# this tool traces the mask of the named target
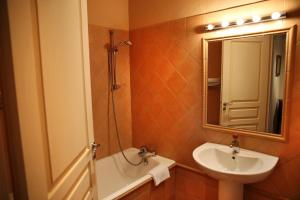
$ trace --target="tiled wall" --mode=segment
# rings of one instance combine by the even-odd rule
[[[259,3],[208,14],[185,18],[137,29],[130,31],[130,38],[134,44],[130,52],[131,72],[131,85],[133,128],[133,145],[138,147],[145,144],[154,149],[160,154],[173,159],[180,163],[196,169],[198,168],[192,158],[192,152],[194,148],[207,141],[228,144],[231,140],[231,135],[206,130],[201,128],[202,108],[202,76],[201,39],[203,35],[199,25],[221,20],[223,16],[246,15],[248,11],[255,10],[268,13],[278,10],[287,10],[288,18],[284,23],[300,25],[300,0],[271,0]],[[247,199],[267,199],[262,194],[267,194],[268,198],[274,197],[286,197],[292,199],[300,199],[300,149],[300,75],[300,56],[296,56],[294,70],[290,73],[294,76],[291,98],[287,101],[291,105],[288,137],[288,141],[284,143],[264,139],[244,136],[240,138],[242,147],[279,156],[280,161],[275,170],[267,180],[251,185],[250,189],[246,189]],[[296,55],[300,55],[300,35],[298,29],[296,43]],[[249,192],[258,190],[264,192],[260,193]],[[205,176],[203,180],[205,184]]]
[[[218,183],[213,179],[205,175],[201,174],[198,172],[190,170],[180,166],[176,166],[176,191],[175,196],[176,194],[176,200],[198,200],[196,199],[205,200],[217,200],[218,198]]]
[[[101,146],[97,151],[97,158],[101,158],[112,154],[119,151],[115,126],[113,118],[112,105],[111,99],[108,92],[108,62],[107,45],[109,42],[109,28],[105,28],[97,25],[89,25],[89,42],[90,52],[91,74],[92,99],[93,103],[93,111],[94,133],[96,143],[102,144]],[[117,56],[117,80],[121,87],[120,89],[116,90],[115,95],[116,112],[120,137],[123,148],[127,148],[131,146],[132,142],[131,115],[130,77],[129,52],[129,47],[120,47]],[[115,43],[125,40],[128,40],[129,36],[129,31],[117,30],[115,32]]]

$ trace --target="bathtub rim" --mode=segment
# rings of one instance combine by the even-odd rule
[[[147,177],[147,179],[146,179],[142,182],[137,185],[129,190],[128,190],[119,196],[115,198],[112,199],[114,200],[118,200],[124,197],[132,192],[136,190],[142,186],[152,181],[153,181],[153,179],[151,175],[146,175]],[[177,165],[175,161],[174,162],[171,166],[168,167],[170,171],[172,169]],[[105,198],[103,199],[101,200],[109,200]]]
[[[101,199],[98,196],[99,200],[117,200],[122,198],[139,188],[144,185],[152,181],[153,181],[153,179],[151,175],[147,174],[142,177],[127,185],[113,193],[110,194],[106,196]],[[177,164],[175,160],[162,156],[158,154],[157,157],[159,159],[165,160],[171,163],[167,164],[169,170],[173,169]],[[138,149],[134,147],[130,147],[126,149],[125,150],[125,151],[129,151],[133,149],[138,151]],[[103,159],[107,158],[111,156],[116,156],[114,155],[119,154],[122,152],[118,152],[116,153],[111,155],[107,157],[101,158]],[[100,159],[95,162],[102,160]],[[159,164],[163,164],[163,161],[162,163]],[[99,192],[100,191],[96,192],[99,193]]]

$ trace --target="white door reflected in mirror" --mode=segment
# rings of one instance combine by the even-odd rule
[[[220,124],[223,126],[228,126],[234,128],[245,129],[257,131],[263,131],[267,130],[267,107],[268,97],[269,75],[271,72],[269,61],[270,55],[270,35],[245,38],[223,41],[222,50],[222,71],[221,94],[222,108],[220,111]]]
[[[216,125],[229,128],[271,133],[279,135],[281,134],[283,111],[283,105],[285,94],[286,66],[285,64],[287,32],[229,39],[212,41],[208,41],[207,46],[207,85],[206,92],[207,111],[206,116],[207,124]],[[218,84],[215,80],[219,80]]]

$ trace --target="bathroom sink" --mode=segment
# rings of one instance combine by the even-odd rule
[[[207,173],[211,176],[217,179],[222,179],[234,181],[242,183],[252,183],[260,181],[266,178],[270,174],[272,170],[275,166],[279,159],[276,157],[253,151],[242,149],[240,151],[237,155],[235,159],[232,158],[232,150],[229,146],[211,143],[206,143],[196,148],[193,152],[193,158],[204,170]]]
[[[264,180],[272,171],[276,165],[278,161],[278,157],[273,156],[261,153],[240,148],[239,153],[234,156],[232,153],[232,149],[229,146],[211,143],[206,143],[196,148],[193,152],[193,158],[208,175],[214,178],[219,180],[219,199],[242,199],[243,191],[243,184],[256,182]],[[229,193],[238,195],[233,197],[231,196],[227,198],[221,198],[229,195]]]

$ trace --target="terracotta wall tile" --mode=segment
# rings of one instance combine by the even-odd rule
[[[264,191],[251,187],[247,186],[245,187],[244,198],[246,200],[288,200],[288,198],[282,197],[279,193],[278,195],[274,195],[269,193],[265,193]]]
[[[125,196],[126,197],[121,198],[121,200],[150,200],[151,187],[151,183],[148,183],[142,186]]]
[[[188,200],[186,199],[193,200],[201,200],[197,197],[191,196],[186,194],[182,192],[177,192],[176,195],[176,200]]]
[[[166,55],[168,58],[177,69],[185,60],[188,55],[188,52],[184,49],[180,47],[182,46],[177,45],[176,41],[174,41],[174,43],[172,47],[169,51],[167,51]]]
[[[178,167],[176,171],[176,193],[182,194],[182,193],[188,196],[189,197],[191,197],[199,199],[204,199],[205,195],[205,189],[204,180],[205,178],[193,172]]]
[[[211,178],[206,178],[205,181],[205,199],[210,200],[217,200],[218,198],[218,182],[215,180]]]
[[[288,18],[285,23],[300,25],[300,2],[296,0],[271,0],[259,3],[208,14],[180,19],[130,31],[130,38],[134,44],[130,51],[132,113],[133,145],[137,147],[145,144],[154,149],[160,154],[173,159],[182,164],[198,169],[192,157],[193,149],[207,141],[228,144],[232,140],[230,135],[208,130],[201,129],[202,111],[202,68],[202,59],[201,40],[205,29],[199,25],[220,21],[225,15],[232,18],[248,15],[250,11],[256,11],[260,13],[270,13],[276,10],[287,10]],[[291,175],[300,165],[298,161],[300,140],[300,103],[300,75],[300,63],[299,56],[296,56],[293,77],[292,96],[289,102],[291,106],[288,139],[287,143],[274,142],[269,140],[244,136],[240,138],[242,147],[270,154],[280,156],[280,162],[270,177],[261,183],[250,185],[274,196],[296,199],[300,199],[300,181],[298,175]],[[184,192],[176,191],[177,199],[184,198],[188,192],[192,198],[196,198],[192,192],[183,189],[184,185],[180,186],[177,181],[177,186]],[[298,43],[295,54],[300,56],[299,37],[299,30],[297,30],[297,37]],[[209,184],[206,178],[201,178],[202,185]],[[206,191],[199,183],[199,190]],[[249,193],[246,188],[246,195],[256,191]],[[214,187],[211,191],[217,191]]]
[[[201,199],[217,200],[218,198],[218,183],[217,181],[202,174],[178,166],[176,169],[176,198],[181,199],[185,198],[186,199],[194,199],[203,200]]]
[[[169,200],[174,200],[175,198],[175,180],[176,178],[175,169],[174,167],[171,171],[170,169],[170,178],[166,180],[162,183],[157,186],[155,186],[152,182],[151,195],[151,200],[162,200],[160,199]]]
[[[167,86],[171,89],[174,94],[177,94],[181,92],[182,90],[186,85],[187,84],[186,81],[182,75],[177,72],[174,72],[170,77],[167,82]]]

